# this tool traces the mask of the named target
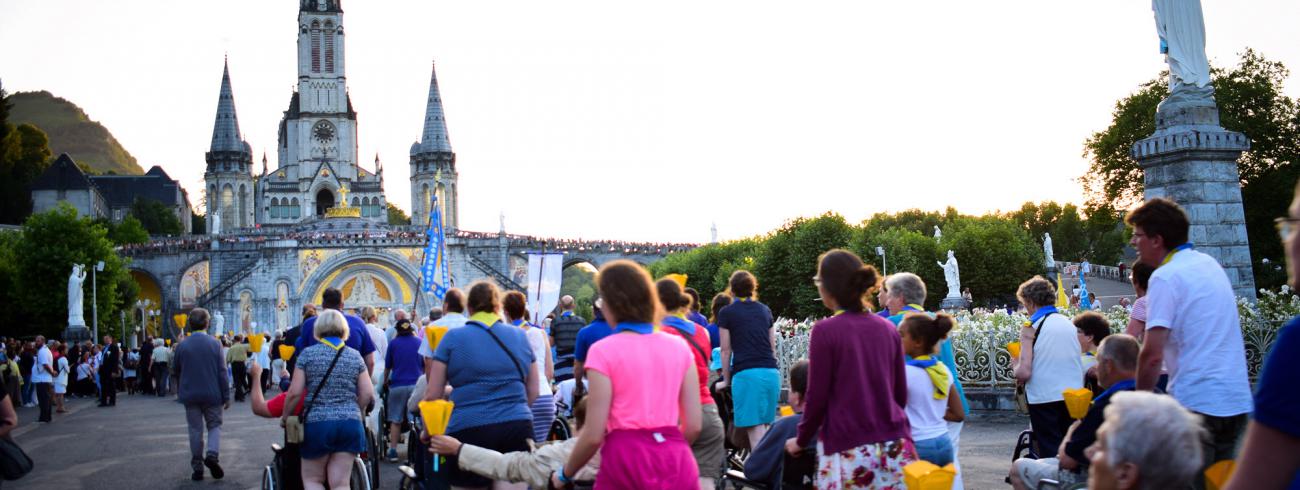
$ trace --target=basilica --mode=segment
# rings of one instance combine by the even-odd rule
[[[431,203],[441,205],[450,285],[462,287],[478,279],[491,279],[505,289],[526,290],[528,253],[539,252],[561,253],[566,266],[584,262],[595,266],[622,257],[645,264],[692,245],[549,239],[460,229],[458,215],[456,156],[450,144],[436,73],[431,73],[423,126],[409,153],[412,226],[388,224],[383,164],[376,158],[372,168],[362,167],[357,147],[357,118],[346,86],[343,11],[340,0],[301,0],[297,22],[298,82],[280,122],[274,168],[263,154],[260,167],[240,131],[228,59],[222,77],[210,147],[205,154],[206,229],[179,237],[155,237],[145,244],[120,247],[118,252],[130,259],[130,272],[140,288],[135,308],[138,334],[173,337],[181,330],[172,318],[195,307],[207,307],[224,327],[274,333],[295,325],[302,305],[319,304],[325,288],[339,288],[348,308],[373,306],[384,323],[397,308],[424,313],[439,303],[420,282]],[[75,174],[76,165],[68,162],[62,168]]]
[[[279,124],[275,166],[271,169],[264,153],[259,172],[250,147],[240,132],[228,60],[222,78],[210,148],[206,155],[207,233],[214,234],[242,229],[295,224],[331,216],[356,217],[376,223],[387,223],[383,166],[377,155],[371,169],[363,168],[357,146],[357,118],[346,83],[345,31],[341,0],[301,0],[297,26],[297,85]],[[414,223],[424,223],[434,193],[442,204],[447,227],[454,229],[457,223],[455,155],[451,149],[435,72],[431,76],[422,136],[410,148],[411,181],[410,186]]]

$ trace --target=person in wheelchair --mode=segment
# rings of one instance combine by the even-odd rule
[[[561,442],[545,444],[532,451],[516,451],[504,453],[462,442],[450,436],[444,435],[432,436],[429,443],[429,452],[436,455],[457,456],[457,464],[461,470],[472,472],[495,481],[508,481],[514,483],[527,483],[531,488],[538,489],[550,488],[550,478],[555,469],[567,461],[585,424],[586,400],[581,398],[573,410],[576,418],[577,431],[574,437]],[[594,481],[599,467],[599,455],[597,455],[572,478],[576,481]]]
[[[1097,440],[1097,431],[1104,419],[1104,411],[1115,393],[1134,390],[1139,350],[1138,342],[1134,337],[1124,334],[1106,336],[1096,352],[1098,383],[1107,389],[1095,398],[1084,418],[1074,423],[1069,429],[1056,458],[1031,459],[1022,457],[1013,463],[1011,474],[1011,484],[1016,490],[1039,489],[1045,480],[1051,480],[1060,485],[1076,485],[1088,481],[1089,461],[1084,451]]]
[[[798,423],[801,419],[804,406],[804,395],[807,389],[808,359],[797,361],[789,370],[789,381],[790,385],[789,402],[795,413],[777,420],[753,450],[744,464],[744,475],[746,479],[767,484],[768,490],[779,490],[785,488],[811,488],[812,473],[815,469],[815,452],[810,448],[806,448],[793,456],[795,461],[811,462],[813,464],[797,465],[803,470],[796,474],[785,474],[786,469],[795,471],[794,467],[786,468],[787,464],[785,445],[787,440],[796,436]]]

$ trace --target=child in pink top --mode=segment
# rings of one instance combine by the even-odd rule
[[[701,417],[698,382],[693,356],[682,338],[658,331],[653,327],[658,304],[657,296],[647,271],[635,262],[620,260],[603,266],[597,277],[606,317],[617,332],[592,346],[584,366],[590,382],[586,423],[594,427],[606,426],[606,431],[594,430],[582,431],[568,461],[552,478],[553,485],[560,487],[569,481],[569,476],[585,465],[599,448],[601,455],[601,466],[596,488],[698,488],[699,471],[689,445],[700,433]]]

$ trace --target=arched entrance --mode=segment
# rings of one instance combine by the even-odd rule
[[[321,189],[316,195],[316,215],[319,217],[324,217],[328,209],[335,206],[335,198],[332,192],[327,189]]]

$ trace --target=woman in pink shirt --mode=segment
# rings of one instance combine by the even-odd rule
[[[596,488],[694,488],[698,486],[698,470],[689,444],[700,434],[701,412],[699,386],[690,347],[679,337],[656,330],[654,322],[659,313],[657,294],[648,274],[640,265],[628,260],[618,260],[602,267],[597,277],[597,284],[603,303],[603,314],[617,332],[592,346],[584,367],[589,381],[587,426],[607,429],[582,431],[568,461],[551,477],[554,485],[562,488],[599,448],[602,462]]]

